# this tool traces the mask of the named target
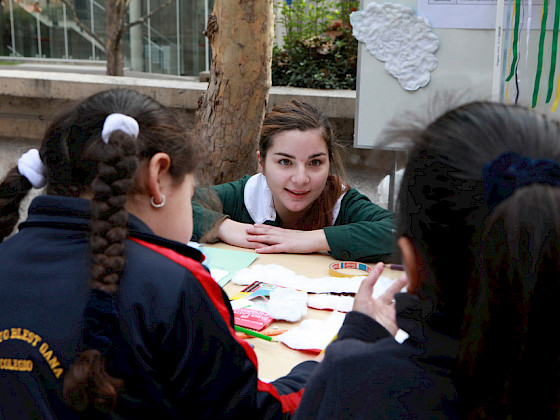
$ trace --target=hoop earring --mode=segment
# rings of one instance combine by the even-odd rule
[[[151,196],[150,201],[151,206],[155,208],[160,208],[164,206],[166,202],[166,198],[165,195],[162,194],[162,199],[161,203],[155,203],[154,198],[155,197]]]

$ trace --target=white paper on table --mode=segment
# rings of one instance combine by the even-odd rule
[[[294,328],[278,336],[277,339],[292,349],[309,351],[318,353],[325,349],[336,336],[342,325],[345,318],[345,314],[340,312],[333,312],[329,317],[324,320],[311,319],[307,319],[301,322],[300,326]]]
[[[343,312],[348,312],[353,306],[353,296],[337,295],[331,293],[347,293],[352,294],[356,293],[365,276],[343,277],[332,277],[310,278],[296,273],[282,266],[274,264],[256,264],[248,268],[243,269],[234,274],[232,278],[232,283],[244,285],[250,284],[254,281],[261,281],[265,278],[267,283],[288,288],[304,291],[309,293],[307,305],[312,308],[321,309],[326,309]],[[396,280],[381,275],[374,286],[373,297],[377,298],[387,290]]]
[[[224,270],[210,267],[210,273],[212,277],[217,282],[218,282],[223,278],[229,274],[229,271]]]

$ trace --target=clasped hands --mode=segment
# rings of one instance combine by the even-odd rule
[[[288,229],[261,224],[247,224],[234,221],[230,219],[226,219],[221,224],[219,230],[219,238],[223,241],[229,244],[246,248],[251,248],[260,253],[310,253],[330,250],[326,237],[322,229],[310,231],[305,231]]]

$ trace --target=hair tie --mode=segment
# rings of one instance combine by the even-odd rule
[[[44,175],[45,171],[45,167],[40,157],[38,149],[30,149],[19,158],[17,166],[19,173],[28,179],[28,180],[34,188],[43,188],[46,184]]]
[[[109,138],[112,133],[117,130],[120,130],[131,136],[137,137],[139,132],[139,126],[137,121],[133,118],[129,116],[123,114],[117,113],[113,113],[108,116],[105,120],[102,131],[102,138],[105,144],[109,143]]]
[[[119,324],[118,315],[113,302],[114,295],[99,289],[92,289],[89,298],[84,314],[85,318],[83,333],[83,343],[84,349],[97,349],[106,357],[112,352],[115,346],[114,341],[115,335],[119,330]]]
[[[557,162],[547,159],[532,159],[520,156],[512,151],[501,155],[488,164],[483,167],[483,174],[485,186],[486,203],[493,207],[508,198],[516,189],[532,184],[537,183],[546,184],[554,186],[560,186],[560,167]]]

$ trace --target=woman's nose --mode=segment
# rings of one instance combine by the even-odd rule
[[[307,171],[307,169],[305,165],[298,165],[295,167],[295,171],[292,177],[292,181],[296,184],[305,184],[309,181],[309,177]]]

